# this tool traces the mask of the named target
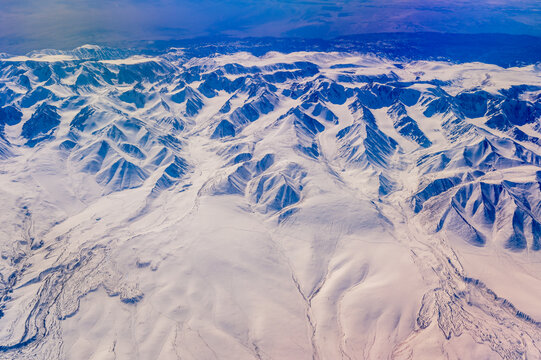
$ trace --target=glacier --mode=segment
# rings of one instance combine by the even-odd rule
[[[541,359],[541,69],[537,63],[504,67],[490,63],[396,58],[345,50],[248,53],[234,47],[214,53],[204,46],[199,55],[188,49],[172,48],[153,54],[87,45],[70,51],[48,50],[0,58],[0,244],[0,359]]]

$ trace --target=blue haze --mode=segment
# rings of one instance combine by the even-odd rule
[[[541,36],[541,2],[537,0],[446,0],[436,1],[402,0],[331,1],[315,0],[262,0],[258,1],[236,0],[219,1],[213,0],[24,0],[0,0],[0,52],[23,53],[33,49],[46,48],[68,49],[86,43],[116,45],[143,40],[147,41],[222,36],[246,37],[251,36],[295,37],[306,38],[327,38],[362,33],[430,31],[460,33],[503,33]]]

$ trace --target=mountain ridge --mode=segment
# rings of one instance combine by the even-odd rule
[[[348,35],[330,39],[307,38],[249,37],[238,38],[225,36],[202,37],[172,40],[138,41],[105,43],[97,45],[84,45],[74,49],[67,48],[63,50],[46,49],[27,53],[29,57],[50,54],[69,56],[79,59],[120,59],[131,55],[144,54],[151,56],[161,55],[173,49],[181,49],[188,56],[201,58],[218,54],[225,54],[246,51],[258,56],[273,51],[288,53],[301,51],[346,52],[371,53],[381,57],[403,61],[422,60],[448,61],[462,63],[475,61],[494,64],[504,67],[522,66],[541,62],[540,52],[541,46],[541,38],[530,35],[517,35],[502,33],[480,33],[396,32]],[[1,54],[0,57],[9,57],[9,54]],[[25,55],[23,52],[15,55]]]

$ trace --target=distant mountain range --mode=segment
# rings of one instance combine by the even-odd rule
[[[111,42],[107,46],[122,50],[127,55],[134,54],[160,55],[176,47],[183,48],[187,56],[201,57],[245,51],[257,56],[263,55],[270,51],[286,53],[302,51],[331,51],[369,53],[392,59],[405,61],[412,60],[434,60],[458,62],[481,62],[507,67],[541,63],[541,38],[533,36],[504,34],[455,34],[428,32],[418,32],[414,33],[381,33],[344,36],[330,40],[299,38],[243,38],[221,37],[186,39],[163,41]],[[93,53],[91,49],[79,49],[75,55],[86,59]],[[118,49],[108,56],[112,58],[121,58],[121,54]],[[48,51],[41,50],[30,54],[44,53]],[[57,50],[49,50],[58,53],[63,53]]]

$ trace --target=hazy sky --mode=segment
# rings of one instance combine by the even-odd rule
[[[256,36],[332,37],[366,32],[423,31],[458,32],[463,33],[500,32],[541,36],[541,0],[363,0],[359,1],[347,0],[332,1],[316,0],[199,0],[0,0],[0,52],[22,53],[33,49],[48,48],[72,48],[85,43],[103,44],[126,41],[175,39],[217,35]]]

